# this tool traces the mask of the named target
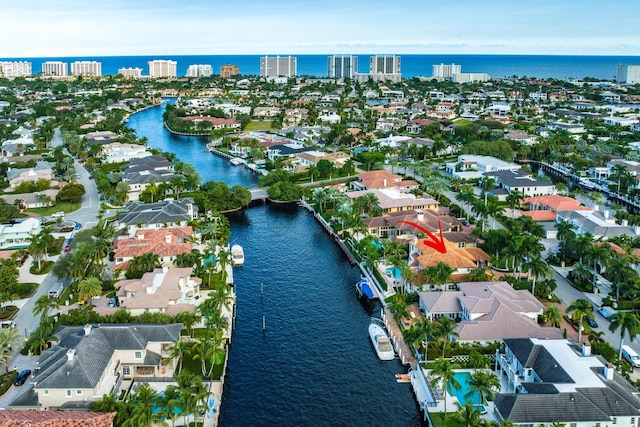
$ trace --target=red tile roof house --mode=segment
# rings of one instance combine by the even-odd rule
[[[82,411],[44,411],[22,410],[2,410],[0,413],[0,427],[112,427],[116,412],[108,413],[102,413]]]
[[[192,121],[196,124],[205,121],[211,123],[213,129],[222,129],[227,128],[236,129],[240,129],[240,123],[234,118],[227,119],[225,118],[220,118],[205,116],[185,116],[180,119],[187,121]]]
[[[173,266],[176,256],[183,253],[189,253],[192,248],[192,244],[187,241],[187,238],[193,235],[193,231],[191,227],[183,227],[163,228],[152,230],[137,230],[133,238],[116,239],[113,246],[115,253],[115,264],[114,269],[126,269],[127,263],[133,259],[133,257],[142,255],[146,253],[152,253],[159,256],[161,264],[167,266]]]
[[[460,291],[452,292],[418,292],[420,308],[430,320],[443,316],[462,319],[455,330],[459,334],[456,341],[471,341],[482,342],[495,341],[507,338],[538,338],[557,339],[562,338],[562,333],[559,328],[538,326],[537,320],[544,310],[544,306],[528,290],[515,290],[506,282],[466,282],[458,284]]]
[[[374,170],[376,171],[363,172],[357,175],[358,180],[350,182],[352,187],[356,191],[361,190],[390,188],[395,188],[401,190],[408,191],[419,188],[419,184],[412,180],[404,180],[401,175],[393,174],[384,170]]]

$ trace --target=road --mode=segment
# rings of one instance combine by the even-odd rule
[[[74,165],[76,171],[80,176],[78,182],[84,185],[86,193],[82,198],[80,210],[66,215],[65,219],[73,220],[82,224],[83,228],[95,226],[98,221],[97,217],[100,209],[99,197],[95,183],[89,179],[89,173],[77,160]],[[49,273],[42,280],[41,284],[13,319],[22,339],[29,336],[39,325],[39,317],[33,316],[33,308],[36,300],[43,295],[47,295],[51,285],[59,280]],[[16,366],[18,370],[27,369],[33,369],[37,358],[30,356],[23,356],[19,354],[20,347],[13,350],[13,356],[9,364],[10,369]],[[4,395],[0,399],[0,407],[5,407],[16,396],[28,389],[26,385],[19,388],[14,386]],[[61,136],[58,128],[54,134],[52,145],[61,143]],[[22,281],[31,280],[21,277]],[[24,270],[29,267],[25,266]]]
[[[620,331],[612,332],[609,330],[610,322],[597,312],[599,299],[592,294],[584,293],[574,288],[564,276],[568,271],[565,269],[554,267],[554,278],[557,284],[557,289],[553,292],[568,306],[578,299],[586,299],[591,301],[594,308],[594,318],[598,324],[596,330],[603,333],[603,339],[609,343],[616,351],[619,349],[620,339]],[[444,195],[457,204],[466,212],[471,216],[475,218],[475,214],[468,208],[466,204],[458,201],[455,193],[449,190],[445,190]],[[640,341],[636,340],[630,342],[627,336],[624,342],[640,354]],[[557,239],[543,239],[546,251],[557,246]],[[421,181],[420,177],[416,176],[408,169],[405,175]],[[504,230],[504,226],[495,220],[495,228]],[[494,222],[490,216],[487,222],[489,228]],[[391,166],[384,166],[387,171],[392,172]],[[479,196],[479,189],[474,188],[474,190]],[[607,288],[606,292],[610,291]]]

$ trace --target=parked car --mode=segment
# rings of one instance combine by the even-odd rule
[[[71,248],[72,247],[68,244],[66,245],[65,246],[63,251],[66,253],[70,252]]]
[[[598,325],[595,319],[590,317],[586,317],[585,319],[587,324],[592,328],[598,328]]]
[[[24,384],[27,380],[31,374],[33,372],[30,370],[22,370],[18,375],[14,381],[14,385],[16,386],[20,386]]]
[[[53,218],[64,218],[65,215],[63,211],[61,211],[59,212],[54,213],[50,216]]]
[[[81,229],[82,228],[82,224],[78,222],[75,222],[74,229],[77,230]]]

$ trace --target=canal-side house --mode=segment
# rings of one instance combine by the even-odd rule
[[[173,227],[153,229],[144,229],[136,230],[133,238],[119,238],[114,241],[113,246],[115,254],[115,262],[114,269],[126,270],[128,264],[134,257],[138,257],[147,253],[151,253],[158,256],[161,264],[165,266],[173,266],[178,255],[184,253],[189,253],[192,248],[192,243],[188,242],[194,233],[191,227],[187,226],[181,227]]]
[[[353,200],[367,193],[372,193],[378,198],[378,206],[382,211],[382,215],[411,210],[437,210],[439,203],[434,198],[428,197],[420,197],[391,188],[383,188],[364,191],[354,191],[345,193],[349,198]]]
[[[445,292],[418,292],[420,309],[429,320],[433,320],[443,316],[460,320],[456,328],[457,335],[455,339],[462,342],[489,342],[507,338],[540,338],[555,339],[563,337],[559,328],[540,326],[537,322],[538,317],[542,315],[544,307],[528,290],[516,290],[506,282],[462,282],[458,284],[459,291]]]
[[[412,180],[404,180],[402,176],[383,170],[377,170],[373,171],[363,172],[357,175],[357,180],[349,182],[352,190],[361,191],[376,189],[391,188],[406,192],[419,188],[419,184]]]
[[[451,242],[443,235],[442,239],[444,243],[445,249],[444,253],[426,244],[425,241],[431,239],[420,239],[416,238],[411,241],[409,245],[409,266],[420,274],[427,268],[435,266],[440,263],[444,263],[450,266],[453,270],[452,276],[468,274],[472,270],[486,265],[489,260],[489,255],[483,250],[472,243],[464,242]],[[431,289],[437,289],[436,285],[427,283],[421,287],[427,286]],[[455,285],[449,284],[447,289],[454,289]]]
[[[0,224],[0,249],[11,249],[24,248],[28,247],[30,238],[40,233],[41,229],[41,221],[37,218],[27,218],[20,222],[12,224]]]
[[[132,202],[126,205],[126,212],[120,214],[114,224],[116,230],[123,230],[132,238],[138,230],[157,229],[161,228],[186,226],[191,221],[198,218],[198,208],[192,198],[186,198],[178,200],[166,200],[153,203]]]
[[[102,162],[107,164],[112,163],[130,162],[134,159],[138,159],[152,156],[152,153],[148,151],[145,146],[137,144],[128,144],[116,142],[113,143],[102,145]]]
[[[495,178],[498,188],[505,189],[508,194],[516,191],[527,197],[555,194],[556,190],[555,185],[551,182],[537,179],[532,177],[530,173],[520,170],[503,170],[484,173],[483,176]]]
[[[517,164],[504,161],[490,156],[468,155],[459,155],[457,161],[445,164],[446,171],[456,178],[463,179],[481,179],[484,173],[509,170],[513,171],[518,170],[522,167]]]
[[[128,390],[134,381],[147,382],[153,386],[153,380],[170,380],[174,372],[175,361],[167,363],[163,362],[169,355],[169,350],[175,341],[179,340],[183,324],[152,325],[154,324],[96,325],[89,324],[85,326],[62,326],[53,334],[57,340],[52,347],[43,351],[37,363],[37,368],[32,378],[33,388],[17,398],[9,405],[13,408],[46,409],[73,407],[86,407],[87,403],[102,399],[105,394],[112,394],[119,396],[121,390]]]
[[[365,218],[363,219],[367,228],[367,234],[379,237],[387,237],[391,238],[402,235],[408,235],[412,237],[419,231],[412,226],[405,223],[411,222],[433,233],[438,234],[441,226],[445,238],[449,236],[454,237],[454,233],[463,233],[463,228],[462,224],[458,219],[454,218],[447,214],[443,214],[433,210],[418,210],[412,210],[396,212],[385,215]]]
[[[153,155],[145,157],[132,159],[125,169],[122,179],[129,185],[128,200],[133,201],[139,200],[141,194],[149,184],[154,183],[159,184],[164,183],[168,183],[175,179],[183,180],[184,176],[174,172],[174,164],[162,156],[158,155]]]
[[[507,391],[495,395],[493,415],[498,422],[508,419],[516,426],[549,426],[555,423],[578,427],[607,426],[637,426],[640,419],[640,402],[637,390],[615,370],[614,366],[599,356],[592,355],[590,344],[580,346],[565,339],[505,339],[505,352],[497,355],[500,376],[507,384]]]
[[[119,309],[123,309],[136,316],[146,312],[155,312],[164,313],[174,316],[179,313],[187,311],[193,313],[199,300],[201,279],[197,277],[192,276],[193,268],[176,268],[162,267],[146,273],[139,279],[127,279],[118,281],[114,285],[119,303]]]

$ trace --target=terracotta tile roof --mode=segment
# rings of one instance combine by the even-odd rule
[[[550,209],[557,212],[559,211],[580,210],[589,210],[591,209],[583,205],[578,201],[570,197],[555,195],[547,195],[543,196],[539,196],[527,198],[523,200],[524,203],[528,203],[534,206],[539,206]]]
[[[115,258],[125,258],[137,256],[150,252],[162,257],[167,256],[174,256],[182,253],[186,253],[190,252],[192,247],[191,243],[186,242],[185,239],[193,234],[191,227],[175,227],[171,228],[163,228],[152,230],[137,230],[133,239],[119,239],[114,242]]]
[[[437,265],[438,263],[443,262],[447,264],[454,269],[465,268],[477,268],[477,260],[488,260],[489,256],[480,248],[459,248],[445,238],[444,239],[446,250],[444,254],[424,244],[424,238],[418,241],[417,246],[421,253],[416,259],[420,264],[424,268]]]
[[[557,216],[553,210],[534,210],[532,211],[523,211],[522,214],[523,216],[527,216],[536,221],[555,221]]]
[[[385,188],[397,186],[402,180],[401,175],[393,174],[384,170],[377,170],[365,172],[358,174],[358,179],[367,189],[381,188]]]
[[[111,427],[116,413],[102,413],[82,411],[42,411],[20,410],[2,410],[0,413],[0,427]]]

